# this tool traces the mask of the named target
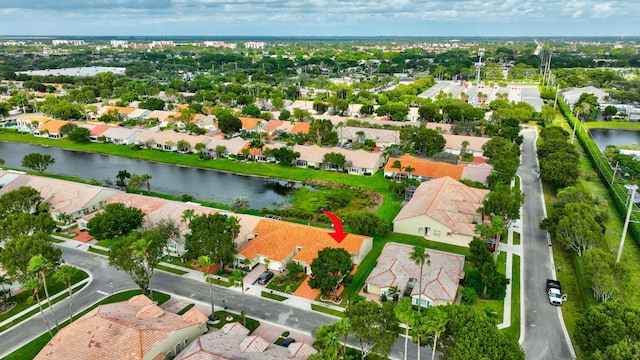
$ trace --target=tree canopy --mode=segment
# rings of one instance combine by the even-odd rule
[[[98,240],[111,239],[122,237],[127,235],[142,225],[144,220],[144,214],[142,210],[134,207],[129,207],[121,203],[113,203],[105,206],[102,212],[96,215],[88,221],[87,226],[90,234]]]
[[[640,343],[640,311],[615,302],[607,302],[602,304],[590,307],[576,322],[576,326],[574,334],[575,341],[585,353],[592,354],[596,352],[613,352],[615,347],[619,349],[635,343],[636,344]],[[621,359],[633,359],[623,357]]]
[[[312,274],[309,282],[309,286],[314,289],[319,289],[323,295],[333,294],[335,297],[338,289],[345,278],[349,276],[354,267],[350,254],[345,250],[341,248],[325,248],[318,252],[318,256],[312,261],[311,266]]]
[[[217,213],[215,214],[203,214],[194,216],[189,223],[190,233],[185,235],[185,244],[186,252],[185,256],[189,258],[197,258],[201,256],[208,256],[211,262],[220,264],[220,269],[224,268],[224,264],[232,262],[237,251],[237,248],[234,241],[240,230],[238,218]]]
[[[399,323],[394,311],[394,305],[390,302],[384,302],[380,305],[373,301],[358,301],[348,306],[345,312],[345,317],[348,318],[353,332],[360,345],[360,348],[363,358],[372,353],[384,358],[388,356],[397,337],[397,328]]]
[[[36,171],[41,174],[45,172],[48,167],[56,162],[56,159],[48,154],[32,153],[31,154],[25,155],[22,161],[22,166]]]

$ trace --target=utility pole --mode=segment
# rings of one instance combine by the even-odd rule
[[[632,185],[627,188],[631,188],[631,195],[629,201],[628,209],[624,225],[620,243],[617,255],[616,262],[619,262],[621,259],[623,249],[625,240],[632,211],[635,201],[635,196],[637,189],[637,185]]]

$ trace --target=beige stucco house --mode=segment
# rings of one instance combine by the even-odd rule
[[[422,282],[420,282],[420,266],[410,259],[414,246],[390,242],[385,245],[378,259],[375,267],[365,282],[365,291],[372,294],[391,296],[389,292],[390,288],[397,287],[400,296],[410,296],[412,305],[418,305],[420,298],[422,307],[427,307],[454,303],[460,280],[465,277],[463,271],[465,256],[437,250],[425,249],[429,257],[429,262],[423,266],[422,277]]]
[[[421,183],[416,190],[413,196],[397,215],[393,222],[394,232],[425,237],[430,240],[466,247],[476,234],[475,226],[481,222],[481,215],[478,211],[490,190],[479,189],[470,187],[450,177],[444,177]]]
[[[40,352],[35,358],[39,360],[93,359],[146,360],[169,359],[175,356],[207,330],[207,317],[197,310],[191,310],[182,315],[166,312],[144,295],[138,295],[124,302],[101,305],[62,329],[54,337]]]

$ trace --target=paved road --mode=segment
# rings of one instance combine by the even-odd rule
[[[522,147],[522,164],[517,172],[522,181],[522,191],[526,194],[523,212],[523,231],[522,235],[523,253],[523,284],[524,294],[523,299],[524,313],[524,340],[522,344],[527,360],[566,360],[575,358],[571,344],[567,337],[562,320],[560,308],[550,305],[546,295],[545,280],[554,276],[553,267],[547,233],[539,228],[539,224],[545,217],[542,190],[539,178],[539,170],[535,148],[536,130],[528,127],[523,130],[524,140]]]
[[[114,291],[137,288],[128,275],[109,266],[106,258],[78,249],[62,247],[64,259],[66,263],[83,269],[93,275],[92,281],[73,298],[74,314],[106,297],[111,291],[111,284]],[[247,315],[251,317],[264,320],[300,331],[311,333],[321,325],[334,322],[337,318],[313,311],[293,307],[260,297],[246,296]],[[154,273],[152,284],[153,289],[182,296],[209,304],[209,293],[208,286],[205,282],[161,271]],[[0,359],[46,331],[42,318],[39,314],[0,334]],[[239,291],[215,286],[215,301],[216,311],[221,307],[223,298],[230,311],[240,312],[242,301]],[[68,317],[68,298],[54,305],[54,310],[59,321]],[[393,348],[392,357],[401,360],[404,347],[404,339],[399,337]],[[409,343],[409,358],[416,358],[416,345]],[[429,347],[424,347],[422,353],[430,353]],[[53,324],[52,318],[46,312],[49,322]]]

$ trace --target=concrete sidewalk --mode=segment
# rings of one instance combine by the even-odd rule
[[[512,222],[508,230],[507,240],[507,244],[499,243],[499,250],[502,252],[506,252],[506,278],[510,280],[506,288],[506,292],[504,302],[503,318],[501,323],[497,325],[500,330],[511,326],[512,300],[513,265],[513,255],[522,256],[522,247],[520,244],[516,245],[513,244],[513,236],[514,232],[521,233],[522,224],[520,219],[519,219]],[[522,208],[520,211],[522,217]],[[520,274],[516,274],[516,276],[520,276]]]

